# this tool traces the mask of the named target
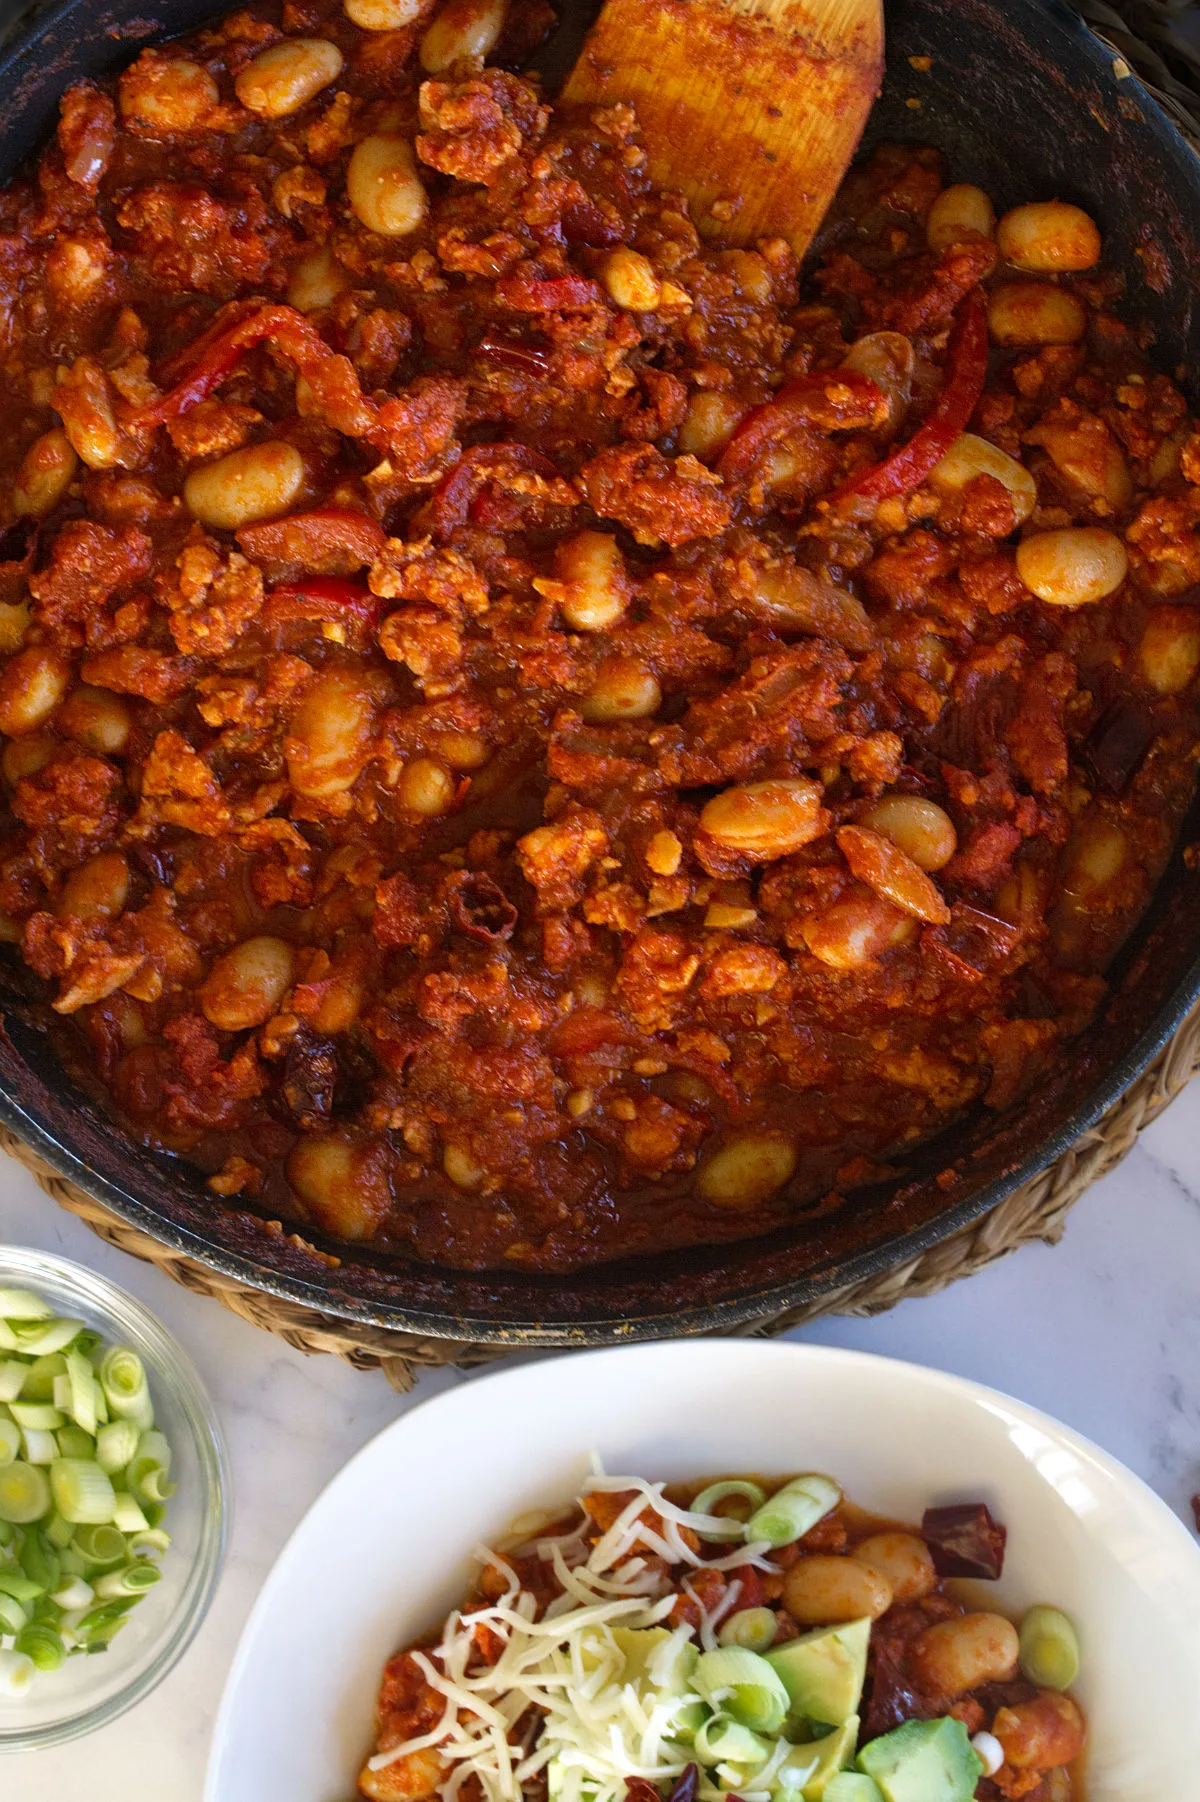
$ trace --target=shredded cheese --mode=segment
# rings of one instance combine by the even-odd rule
[[[750,1565],[770,1569],[763,1544],[744,1545],[720,1560],[700,1557],[683,1536],[683,1529],[703,1530],[712,1523],[666,1500],[661,1484],[597,1473],[587,1490],[633,1494],[609,1528],[590,1546],[583,1526],[566,1533],[505,1546],[508,1558],[481,1546],[475,1557],[505,1580],[505,1593],[494,1603],[449,1615],[437,1648],[410,1654],[432,1689],[447,1700],[437,1727],[371,1757],[370,1769],[378,1769],[435,1746],[448,1767],[437,1792],[444,1802],[458,1802],[463,1785],[474,1776],[486,1802],[521,1802],[523,1786],[544,1771],[552,1802],[624,1802],[626,1780],[636,1776],[664,1786],[680,1776],[693,1757],[690,1742],[700,1698],[681,1675],[697,1634],[686,1624],[665,1633],[638,1671],[630,1672],[618,1632],[662,1628],[678,1599],[655,1557],[673,1566],[721,1570]],[[508,1559],[533,1556],[549,1566],[559,1592],[542,1611]],[[716,1627],[736,1606],[741,1584],[734,1582],[708,1611],[696,1595],[700,1645],[707,1650],[717,1645]],[[766,1765],[738,1786],[744,1802],[770,1802],[770,1779],[790,1748],[782,1742]],[[485,1626],[503,1647],[493,1663],[482,1662],[475,1630]],[[724,1795],[705,1774],[698,1790],[703,1802],[717,1802]]]

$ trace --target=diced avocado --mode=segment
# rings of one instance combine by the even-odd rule
[[[634,1685],[640,1694],[653,1694],[661,1698],[680,1696],[688,1692],[697,1659],[695,1643],[677,1640],[673,1655],[664,1663],[656,1661],[656,1656],[673,1636],[668,1629],[659,1627],[640,1629],[613,1627],[610,1636],[625,1659],[623,1682]]]
[[[808,1744],[796,1746],[772,1777],[772,1802],[796,1802],[799,1797],[805,1802],[824,1802],[828,1781],[853,1760],[859,1723],[857,1716],[853,1716],[831,1732]]]
[[[911,1721],[865,1745],[858,1756],[859,1769],[874,1779],[886,1802],[971,1802],[985,1766],[971,1744],[965,1725],[951,1717],[928,1721]]]
[[[865,1676],[871,1622],[867,1619],[816,1629],[765,1654],[787,1689],[790,1702],[790,1716],[803,1716],[837,1726],[857,1711]]]
[[[852,1715],[830,1733],[803,1750],[810,1754],[817,1754],[818,1767],[804,1785],[801,1793],[805,1802],[825,1802],[829,1782],[852,1761],[855,1753],[859,1724],[858,1715]]]
[[[863,1773],[847,1770],[843,1770],[832,1777],[826,1786],[823,1802],[883,1802],[882,1793],[872,1778]]]

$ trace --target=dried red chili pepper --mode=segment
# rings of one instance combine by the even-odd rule
[[[1003,1567],[1007,1529],[993,1519],[985,1503],[952,1505],[926,1510],[922,1520],[921,1533],[929,1547],[936,1571],[941,1577],[972,1577],[992,1580],[1000,1577]]]
[[[1200,1533],[1200,1492],[1191,1497],[1191,1504],[1197,1532]]]
[[[956,438],[965,430],[983,392],[987,371],[988,339],[987,317],[982,291],[976,287],[964,298],[957,312],[948,348],[948,378],[931,415],[906,443],[882,461],[849,478],[827,498],[831,507],[850,497],[879,501],[914,491],[936,465]]]

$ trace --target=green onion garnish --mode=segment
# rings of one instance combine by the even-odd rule
[[[152,1423],[152,1412],[144,1366],[137,1353],[125,1347],[112,1347],[105,1354],[99,1368],[99,1380],[113,1417],[134,1419],[140,1426],[149,1427]]]
[[[742,1647],[722,1647],[701,1655],[696,1664],[692,1680],[696,1690],[710,1706],[726,1715],[735,1723],[757,1733],[778,1734],[790,1706],[788,1692],[775,1669],[760,1655]]]
[[[53,1308],[40,1297],[29,1291],[11,1288],[0,1288],[0,1317],[7,1322],[48,1320],[53,1317]]]
[[[166,1500],[172,1493],[170,1444],[156,1426],[143,1360],[130,1347],[109,1346],[80,1320],[56,1316],[50,1306],[28,1290],[0,1289],[0,1695],[23,1694],[37,1673],[53,1673],[72,1655],[102,1653],[143,1594],[162,1579],[158,1560],[171,1546],[162,1526]]]
[[[50,1507],[50,1492],[49,1483],[44,1471],[21,1460],[17,1460],[0,1469],[0,1519],[19,1525],[35,1522],[48,1512]]]
[[[762,1540],[775,1549],[790,1544],[802,1537],[841,1500],[841,1490],[830,1478],[814,1473],[792,1479],[767,1500],[751,1517],[745,1530],[749,1540]]]
[[[28,1625],[16,1633],[14,1650],[30,1659],[38,1672],[51,1672],[57,1670],[64,1661],[66,1654],[62,1637],[51,1625],[40,1622]]]
[[[761,1654],[773,1645],[779,1623],[775,1612],[768,1607],[758,1606],[736,1612],[722,1623],[718,1631],[719,1643],[724,1646],[739,1646]]]
[[[711,1484],[700,1492],[691,1504],[690,1513],[714,1516],[712,1529],[697,1529],[702,1539],[720,1542],[744,1539],[746,1518],[762,1505],[766,1494],[758,1484],[742,1479],[728,1479]],[[738,1517],[728,1514],[716,1515],[716,1509],[720,1504],[735,1498],[746,1505]]]

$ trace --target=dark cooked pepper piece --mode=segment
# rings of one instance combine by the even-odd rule
[[[184,415],[208,396],[225,380],[245,351],[267,341],[295,364],[299,372],[314,383],[338,370],[330,397],[337,412],[329,421],[348,436],[363,436],[381,428],[379,409],[363,395],[353,365],[330,347],[307,318],[294,307],[276,303],[263,303],[243,311],[217,331],[212,328],[195,343],[190,363],[176,357],[166,367],[173,372],[182,365],[188,373],[158,399],[128,417],[128,429],[151,428]]]
[[[272,625],[294,620],[319,620],[337,623],[349,620],[365,626],[376,624],[388,604],[362,584],[338,577],[314,576],[275,587],[268,598],[265,610],[266,624]]]
[[[694,1763],[689,1763],[680,1775],[669,1793],[668,1802],[695,1802],[698,1786],[698,1766]]]
[[[927,420],[905,444],[881,462],[849,478],[827,498],[831,508],[852,496],[878,501],[912,492],[931,472],[957,437],[964,431],[982,395],[987,373],[988,333],[986,309],[981,289],[975,288],[964,298],[957,312],[948,348],[948,377],[938,401]]]
[[[1093,726],[1082,748],[1082,759],[1099,787],[1114,795],[1123,793],[1140,765],[1155,736],[1154,725],[1145,708],[1132,698],[1122,698],[1111,703],[1101,714]]]
[[[489,332],[476,345],[474,355],[495,366],[541,377],[548,373],[552,362],[552,354],[548,347],[542,347]]]
[[[971,1577],[992,1580],[999,1578],[1003,1568],[1007,1529],[993,1519],[985,1503],[949,1505],[926,1510],[922,1520],[921,1533],[929,1547],[936,1571],[940,1577]]]
[[[795,425],[814,424],[824,431],[856,429],[878,423],[886,410],[886,398],[876,384],[857,372],[838,368],[808,374],[782,387],[773,399],[752,410],[739,424],[716,464],[717,472],[727,484],[745,480],[774,445]]]
[[[512,471],[527,470],[550,479],[558,478],[559,471],[545,454],[523,444],[502,442],[475,446],[467,451],[434,491],[428,506],[430,523],[434,531],[445,536],[464,525],[480,492],[490,477]]]
[[[450,896],[450,916],[455,927],[466,935],[482,943],[499,943],[511,937],[519,916],[517,909],[492,877],[485,872],[462,871],[455,874]]]

